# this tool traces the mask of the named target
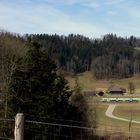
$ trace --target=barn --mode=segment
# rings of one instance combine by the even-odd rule
[[[126,91],[126,89],[119,87],[112,85],[114,86],[111,86],[109,87],[107,92],[112,95],[123,95]]]

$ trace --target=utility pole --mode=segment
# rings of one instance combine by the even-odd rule
[[[24,140],[24,114],[22,113],[18,113],[15,118],[15,130],[14,134],[15,136],[15,140]]]

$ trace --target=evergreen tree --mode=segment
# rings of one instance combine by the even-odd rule
[[[17,67],[14,71],[11,78],[12,79],[9,86],[10,99],[9,100],[9,116],[11,115],[15,115],[20,112],[25,114],[27,119],[42,121],[42,118],[43,117],[46,117],[46,119],[44,118],[43,121],[48,121],[48,117],[67,119],[70,116],[66,116],[71,113],[68,113],[69,109],[73,109],[70,106],[68,101],[71,94],[67,85],[67,82],[62,75],[58,75],[55,63],[48,58],[46,51],[43,51],[39,44],[34,42],[31,42],[27,44],[30,48],[26,58],[17,62]],[[40,140],[40,136],[38,134],[37,136],[33,133],[26,132],[26,136],[25,134],[26,139],[34,139],[35,137]],[[45,127],[43,130],[39,128],[38,129],[47,133],[51,130]],[[61,133],[69,133],[63,130],[62,128]],[[28,126],[32,129],[36,126]],[[43,138],[47,138],[49,136],[47,136]]]

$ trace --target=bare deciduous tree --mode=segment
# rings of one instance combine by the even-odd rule
[[[128,91],[129,89],[130,94],[134,94],[135,92],[135,87],[136,89],[134,82],[129,82],[128,87]]]

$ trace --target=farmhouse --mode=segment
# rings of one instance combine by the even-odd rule
[[[112,86],[109,87],[107,92],[112,95],[119,95],[117,94],[122,95],[126,92],[126,89],[112,85]]]

